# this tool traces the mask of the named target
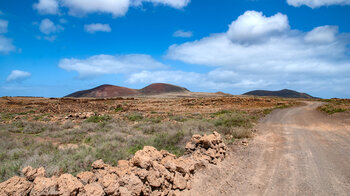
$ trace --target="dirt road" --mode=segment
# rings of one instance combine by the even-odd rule
[[[247,147],[237,147],[230,157],[218,166],[209,168],[209,169],[197,174],[193,187],[193,195],[200,195],[310,195],[350,195],[350,125],[320,113],[315,109],[322,103],[312,102],[307,102],[305,106],[275,111],[261,122],[258,126],[257,136],[251,140]]]

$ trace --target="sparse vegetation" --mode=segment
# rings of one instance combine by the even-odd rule
[[[350,101],[346,99],[330,99],[326,100],[323,100],[328,103],[319,107],[319,110],[324,112],[330,115],[337,113],[350,111]]]
[[[182,100],[171,100],[172,104],[165,102],[157,102],[164,105],[157,107],[156,112],[153,107],[147,111],[142,104],[139,109],[130,109],[132,104],[138,104],[134,100],[120,103],[110,100],[97,102],[86,107],[80,104],[90,104],[90,101],[84,101],[60,100],[60,108],[67,108],[61,113],[56,108],[43,103],[37,104],[41,107],[27,109],[21,112],[21,104],[17,109],[9,111],[6,107],[1,111],[0,132],[0,181],[3,181],[14,175],[18,175],[22,168],[29,165],[33,167],[45,167],[49,176],[65,172],[75,174],[81,171],[89,170],[92,162],[98,159],[115,166],[118,160],[130,158],[137,150],[142,149],[145,145],[154,146],[159,150],[164,149],[179,156],[185,152],[185,143],[195,134],[208,134],[214,131],[221,133],[230,143],[238,139],[251,137],[254,124],[260,117],[269,113],[275,107],[281,107],[285,105],[278,105],[276,101],[272,102],[262,102],[258,100],[253,100],[267,105],[265,107],[257,106],[251,111],[239,105],[234,108],[231,99],[225,100],[213,98],[215,102],[221,103],[216,105],[204,104],[205,99],[198,99],[184,100],[185,106],[178,105]],[[88,112],[94,111],[95,115],[88,118],[78,116],[86,116],[79,110],[89,108]],[[71,113],[74,104],[78,104],[76,113]],[[196,106],[190,109],[186,105],[189,101]],[[287,103],[282,99],[277,101]],[[210,104],[214,101],[207,99]],[[214,113],[213,108],[218,108]],[[226,103],[228,107],[221,105]],[[143,99],[140,103],[146,102]],[[228,108],[223,110],[220,108]]]
[[[143,115],[142,114],[138,112],[133,112],[135,113],[130,113],[126,115],[126,118],[131,121],[141,121],[143,119]]]
[[[108,115],[101,115],[103,116],[97,115],[96,115],[89,117],[86,121],[86,122],[97,123],[105,122],[110,120],[112,118]]]

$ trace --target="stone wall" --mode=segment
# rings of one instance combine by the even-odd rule
[[[209,164],[217,164],[225,158],[227,149],[219,134],[215,132],[210,135],[193,135],[192,139],[186,146],[187,151],[185,155],[178,158],[174,155],[164,150],[160,151],[150,146],[145,146],[143,150],[137,151],[134,157],[127,161],[121,159],[116,167],[106,164],[101,160],[95,161],[92,165],[92,171],[81,172],[75,177],[70,174],[64,174],[60,176],[46,177],[44,168],[35,169],[31,167],[27,167],[22,170],[23,177],[16,176],[0,184],[0,196],[11,195],[56,196],[73,196],[77,195],[79,196],[130,195],[185,195],[187,190],[191,189],[191,183],[195,172]]]

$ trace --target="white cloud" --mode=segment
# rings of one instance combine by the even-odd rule
[[[111,32],[111,28],[109,24],[105,24],[98,23],[94,24],[84,25],[84,27],[85,31],[92,34],[99,31],[102,32]]]
[[[109,13],[116,17],[120,16],[124,16],[128,10],[130,4],[130,0],[78,0],[61,0],[61,2],[63,6],[68,8],[71,15],[75,15],[78,16],[87,14],[92,13]]]
[[[187,31],[179,30],[175,32],[174,32],[173,36],[176,37],[178,37],[189,38],[193,36],[193,33],[191,31]]]
[[[270,17],[267,17],[262,14],[262,12],[250,11],[246,11],[243,15],[239,16],[237,20],[232,22],[229,26],[229,29],[227,33],[228,37],[233,40],[240,41],[245,41],[247,42],[252,41],[256,41],[256,39],[263,39],[264,37],[283,32],[289,29],[289,24],[287,16],[280,13]]]
[[[216,69],[206,73],[187,72],[178,70],[152,71],[144,71],[131,74],[125,83],[136,84],[165,83],[169,83],[176,84],[184,86],[190,86],[203,89],[206,91],[212,90],[217,91],[221,90],[228,89],[232,90],[233,88],[237,89],[256,88],[261,88],[270,84],[268,82],[261,79],[257,80],[252,79],[245,76],[241,76],[229,70]]]
[[[8,29],[7,31],[8,25],[8,21],[0,19],[0,33],[7,33]]]
[[[50,19],[43,19],[40,24],[39,28],[41,32],[48,35],[49,34],[56,33],[63,30],[63,27],[59,25],[55,25]]]
[[[349,58],[346,54],[346,40],[339,41],[341,36],[337,35],[334,27],[325,26],[317,28],[307,34],[294,30],[286,30],[280,34],[265,34],[266,39],[262,43],[259,39],[262,33],[252,34],[249,35],[249,40],[256,40],[246,44],[247,37],[236,36],[232,37],[231,32],[213,35],[198,41],[184,43],[184,44],[171,46],[168,51],[167,57],[175,60],[180,60],[187,63],[223,67],[229,68],[235,70],[259,72],[289,72],[302,73],[306,72],[315,73],[335,73],[350,69],[350,63]],[[262,24],[269,26],[271,18],[265,18],[267,21],[258,23],[252,22],[258,26]],[[334,40],[331,40],[332,36],[334,36]],[[258,28],[264,29],[263,26]],[[238,20],[242,19],[239,16]],[[310,38],[313,34],[314,37]]]
[[[139,54],[131,54],[129,55],[121,55],[117,56],[107,55],[98,55],[85,59],[77,59],[73,58],[69,59],[62,59],[59,63],[59,67],[66,70],[71,71],[77,71],[80,78],[85,78],[97,76],[107,74],[126,74],[146,70],[150,70],[160,68],[165,68],[165,66],[161,63],[152,58],[151,56]]]
[[[300,7],[300,6],[304,5],[308,6],[312,8],[317,8],[323,6],[340,5],[350,5],[350,1],[348,0],[287,0],[287,3],[292,6],[296,7]]]
[[[201,80],[202,76],[201,74],[196,73],[192,72],[176,71],[152,71],[154,72],[148,71],[141,71],[143,72],[134,73],[130,75],[126,82],[131,84],[140,83],[148,84],[151,83],[167,83],[188,84],[192,84],[197,82]]]
[[[307,33],[305,37],[305,41],[311,43],[320,43],[318,44],[327,43],[331,43],[336,41],[336,36],[338,33],[338,27],[336,26],[320,26],[322,27],[317,27],[315,28],[311,31]]]
[[[147,2],[152,3],[156,5],[160,4],[172,7],[178,9],[180,9],[187,6],[190,2],[190,0],[132,0],[134,5],[139,6],[140,4],[141,6],[143,2]]]
[[[8,38],[7,38],[4,36],[0,35],[0,53],[2,53],[6,54],[15,50],[16,49],[14,45],[12,44],[12,40]]]
[[[19,70],[13,70],[9,76],[7,78],[7,82],[21,82],[27,79],[31,76],[31,73]]]
[[[113,17],[117,17],[124,16],[127,12],[130,6],[142,6],[143,3],[151,3],[155,5],[163,5],[172,7],[178,9],[180,9],[186,6],[190,3],[190,0],[39,0],[37,3],[33,4],[33,8],[37,10],[41,14],[59,14],[60,10],[59,11],[60,7],[68,8],[70,15],[77,16],[83,16],[87,14],[94,13],[103,13],[112,14]]]
[[[210,84],[207,86],[218,86],[228,88],[239,88],[243,87],[258,88],[267,87],[303,89],[308,87],[317,88],[317,85],[322,85],[325,80],[329,81],[342,80],[347,78],[350,73],[350,59],[348,46],[350,42],[349,38],[349,34],[339,34],[337,26],[325,26],[317,27],[309,32],[304,32],[289,28],[286,15],[278,14],[267,18],[258,12],[254,13],[251,11],[247,13],[254,15],[259,20],[246,20],[247,12],[230,25],[228,32],[216,34],[191,42],[170,46],[167,52],[166,57],[170,59],[182,61],[191,64],[202,65],[214,67],[214,70],[202,76],[208,80],[203,81],[203,79],[195,84]],[[276,16],[285,22],[270,22],[277,20]],[[247,31],[247,29],[260,29],[256,30]],[[333,88],[329,86],[328,89],[330,92]],[[271,24],[277,24],[272,29]],[[243,28],[237,28],[243,24]],[[303,81],[307,83],[300,84]]]
[[[37,10],[41,14],[54,14],[54,15],[59,13],[59,5],[57,0],[39,0],[39,2],[34,4],[33,3],[33,8]]]

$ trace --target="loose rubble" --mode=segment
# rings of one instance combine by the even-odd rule
[[[64,174],[60,176],[54,176],[50,178],[45,177],[45,172],[44,168],[34,169],[31,167],[24,168],[22,172],[24,177],[20,177],[16,176],[0,184],[0,196],[11,195],[31,195],[35,196],[39,195],[70,196],[78,196],[129,195],[186,195],[186,191],[191,190],[191,183],[194,175],[198,169],[204,168],[209,164],[217,164],[225,158],[227,149],[221,138],[220,134],[215,131],[212,135],[194,135],[191,140],[186,146],[187,151],[185,155],[176,159],[175,155],[163,150],[159,151],[153,147],[145,146],[143,150],[136,152],[134,157],[128,161],[122,160],[118,161],[118,166],[114,167],[104,163],[101,159],[96,161],[92,164],[92,171],[81,172],[75,177],[70,174]]]

